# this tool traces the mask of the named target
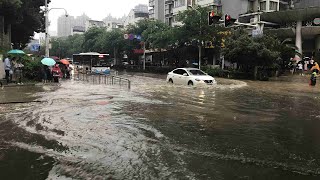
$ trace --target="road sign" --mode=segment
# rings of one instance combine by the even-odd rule
[[[315,18],[313,21],[314,24],[316,25],[320,25],[320,18]]]
[[[252,37],[259,37],[263,36],[263,30],[259,29],[253,29],[252,32]]]
[[[133,34],[129,34],[129,40],[133,40],[135,36]]]
[[[129,35],[128,34],[124,34],[124,39],[127,39],[125,40],[129,39]]]
[[[31,51],[35,52],[39,51],[40,47],[40,44],[32,44],[30,48]]]

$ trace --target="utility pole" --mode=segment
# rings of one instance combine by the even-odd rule
[[[199,55],[199,59],[198,68],[201,69],[201,65],[202,49],[202,43],[200,39],[202,34],[202,29],[201,31],[202,27],[202,17],[201,17],[202,15],[200,11],[196,9],[192,8],[194,7],[190,5],[187,7],[189,7],[193,10],[194,10],[198,13],[200,18],[199,20],[200,26],[199,24],[199,29],[200,27],[199,32],[200,35],[198,47]]]
[[[45,57],[49,57],[49,44],[48,29],[48,15],[49,11],[48,8],[48,4],[47,0],[45,0]]]
[[[143,48],[144,53],[143,66],[143,70],[145,70],[146,66],[146,44],[145,46],[146,42],[143,42],[144,46],[143,44],[144,50]]]
[[[49,34],[48,29],[49,23],[49,19],[48,17],[50,10],[55,9],[63,9],[65,12],[65,16],[68,17],[68,15],[66,9],[62,8],[54,8],[48,9],[48,0],[45,0],[45,57],[49,57]]]

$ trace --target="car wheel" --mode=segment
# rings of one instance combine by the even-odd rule
[[[172,84],[173,84],[173,80],[171,79],[170,78],[168,82]]]
[[[189,81],[188,84],[189,86],[193,86],[193,82],[191,81]]]

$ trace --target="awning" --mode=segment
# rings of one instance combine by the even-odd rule
[[[278,37],[295,37],[295,28],[280,28],[278,29],[265,29],[264,32],[268,34],[273,34],[277,36]],[[302,37],[313,37],[320,34],[320,26],[305,26],[301,28]]]
[[[261,20],[264,21],[282,24],[293,22],[301,21],[305,21],[312,20],[315,18],[320,17],[320,7],[311,7],[307,8],[299,9],[294,9],[282,11],[268,12],[261,14]]]

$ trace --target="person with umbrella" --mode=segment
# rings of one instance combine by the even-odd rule
[[[22,84],[21,80],[22,78],[22,69],[23,65],[19,60],[21,57],[22,56],[26,54],[21,50],[17,49],[13,49],[8,52],[8,53],[10,56],[14,56],[15,62],[15,68],[17,68],[17,69],[18,74],[16,75],[20,77],[18,77],[19,81],[18,84]],[[13,66],[12,61],[14,59],[10,60],[11,66],[9,73],[11,77],[10,76],[10,81],[11,81],[13,73]],[[16,61],[17,59],[17,63]]]

